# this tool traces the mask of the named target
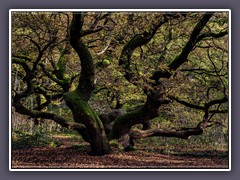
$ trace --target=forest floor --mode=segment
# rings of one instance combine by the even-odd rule
[[[200,148],[175,146],[173,147],[165,146],[152,147],[148,145],[137,145],[135,151],[128,152],[124,152],[114,147],[114,153],[109,155],[101,156],[91,156],[86,153],[90,150],[88,145],[78,145],[78,141],[64,136],[56,136],[57,139],[64,143],[59,147],[38,147],[12,150],[12,169],[52,169],[82,169],[86,168],[95,169],[109,169],[107,168],[116,169],[143,169],[147,168],[158,169],[202,169],[200,168],[209,169],[228,169],[228,152],[223,150],[204,150]]]

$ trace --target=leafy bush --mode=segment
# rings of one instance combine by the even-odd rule
[[[62,142],[57,140],[52,139],[48,134],[40,132],[36,132],[33,134],[32,135],[28,133],[17,130],[14,130],[12,134],[12,149],[19,149],[35,147],[44,147],[48,146],[53,147],[58,147],[62,145]]]

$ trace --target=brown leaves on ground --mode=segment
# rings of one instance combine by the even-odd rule
[[[217,152],[206,155],[206,153],[200,151],[193,153],[187,153],[171,154],[161,153],[164,151],[164,147],[152,148],[139,148],[134,151],[128,152],[122,152],[116,149],[113,150],[116,151],[112,154],[103,156],[91,156],[86,153],[90,150],[88,145],[78,146],[71,146],[68,144],[57,148],[51,147],[39,147],[28,149],[20,149],[12,151],[12,168],[69,168],[73,169],[78,168],[155,168],[159,169],[170,168],[215,168],[228,168],[228,157],[226,152]]]

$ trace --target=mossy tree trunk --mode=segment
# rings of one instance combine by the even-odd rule
[[[79,83],[77,87],[74,91],[66,93],[64,96],[66,103],[72,111],[73,116],[75,122],[81,123],[86,126],[89,142],[91,146],[91,153],[94,155],[102,155],[110,153],[111,149],[107,139],[103,125],[101,121],[97,115],[88,103],[88,102],[95,87],[94,84],[95,73],[93,60],[91,55],[88,49],[84,43],[81,38],[82,27],[84,19],[83,14],[74,13],[73,16],[70,32],[70,43],[73,48],[77,53],[79,57],[81,64],[81,75],[80,73]]]
[[[120,139],[121,143],[124,147],[125,148],[129,148],[129,146],[133,145],[131,139],[129,139],[129,134],[131,130],[132,126],[136,125],[137,124],[143,124],[147,123],[154,118],[159,116],[159,107],[166,102],[161,99],[156,99],[149,96],[146,101],[144,105],[140,108],[135,110],[135,111],[130,112],[118,117],[114,122],[112,130],[110,134],[110,138],[113,139]]]
[[[107,139],[103,125],[101,121],[95,112],[90,106],[84,99],[81,92],[77,88],[75,91],[71,92],[65,94],[64,98],[66,102],[66,103],[72,111],[73,115],[74,121],[81,124],[84,124],[86,128],[86,133],[88,137],[84,138],[87,139],[91,146],[91,154],[94,155],[100,155],[109,154],[111,151],[111,149]]]

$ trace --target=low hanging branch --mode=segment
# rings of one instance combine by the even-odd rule
[[[220,111],[218,109],[221,103],[227,102],[227,98],[225,97],[223,97],[223,98],[215,100],[213,100],[209,102],[204,105],[204,109],[200,109],[203,110],[205,112],[203,118],[203,120],[194,128],[181,128],[170,130],[166,130],[155,128],[157,129],[144,130],[146,131],[140,130],[131,130],[130,134],[129,132],[129,137],[131,140],[144,138],[149,137],[157,136],[166,137],[174,137],[178,138],[187,139],[194,135],[199,135],[203,133],[205,128],[210,127],[214,124],[218,124],[222,125],[221,123],[217,122],[212,122],[211,119],[215,113],[213,113],[209,118],[209,108],[214,105],[216,104],[220,104],[215,112],[216,112]],[[125,142],[125,146],[130,144]]]
[[[131,149],[134,144],[133,140],[150,137],[156,136],[161,137],[174,137],[184,139],[189,139],[191,136],[196,135],[200,135],[205,131],[203,130],[211,126],[215,124],[223,125],[219,122],[214,122],[211,120],[214,115],[218,112],[219,112],[219,108],[221,104],[227,102],[227,97],[223,97],[223,98],[210,101],[206,103],[205,103],[203,107],[194,105],[191,105],[185,102],[185,105],[191,106],[191,108],[199,109],[204,111],[204,115],[201,122],[199,122],[197,126],[193,128],[177,128],[169,130],[160,129],[158,128],[146,130],[134,130],[136,129],[131,130],[128,134],[124,134],[119,140],[120,142],[126,150]],[[217,109],[213,112],[211,116],[209,118],[209,108],[214,105],[216,105],[217,103],[218,105]]]
[[[80,131],[84,133],[86,128],[85,127],[84,125],[77,123],[71,120],[69,120],[59,115],[52,113],[44,112],[35,110],[31,110],[25,107],[19,102],[14,102],[13,104],[15,108],[16,112],[21,113],[19,114],[27,115],[33,118],[42,118],[49,119],[54,121],[60,125],[69,129],[71,129],[76,130],[80,132]]]
[[[135,139],[139,139],[143,138],[156,136],[167,137],[175,137],[179,138],[186,139],[190,138],[190,136],[195,135],[199,135],[203,133],[203,130],[201,128],[197,128],[198,127],[194,128],[181,128],[177,130],[170,130],[156,129],[144,130],[146,131],[138,130],[132,130],[130,134],[130,138],[134,140]]]
[[[158,137],[174,137],[184,139],[189,139],[191,136],[196,135],[201,135],[204,131],[204,130],[201,125],[200,127],[199,124],[197,127],[193,128],[182,128],[167,130],[157,128],[153,129],[145,130],[138,130],[134,129],[128,134],[124,134],[119,140],[120,144],[121,143],[125,150],[130,150],[133,148],[134,144],[134,140],[151,137],[157,136]]]

